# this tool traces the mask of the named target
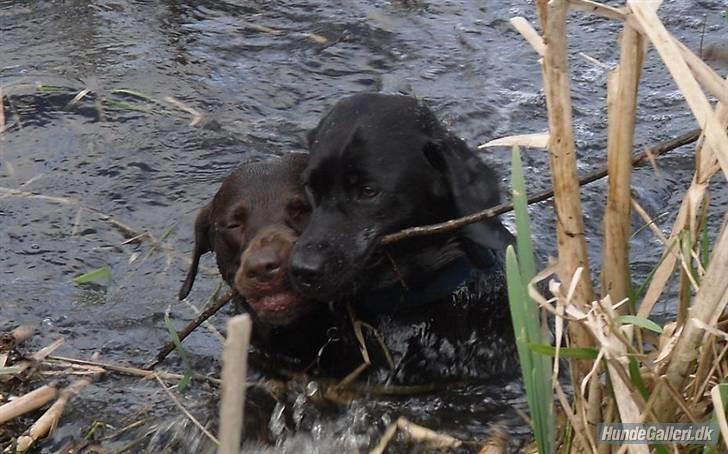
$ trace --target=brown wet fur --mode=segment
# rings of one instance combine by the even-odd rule
[[[302,153],[291,153],[285,156],[265,161],[246,163],[227,177],[211,202],[200,210],[195,221],[195,243],[192,263],[179,294],[180,299],[186,298],[192,288],[201,256],[207,252],[214,252],[222,278],[243,297],[252,299],[290,292],[287,275],[287,262],[292,247],[308,217],[308,208],[299,180],[299,176],[307,161],[307,155]],[[255,312],[257,319],[274,324],[287,324],[307,312],[307,305],[297,297],[285,298],[286,305],[282,313]]]

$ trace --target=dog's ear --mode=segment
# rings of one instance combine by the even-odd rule
[[[305,138],[306,140],[306,149],[311,150],[312,145],[316,138],[318,133],[319,126],[317,125],[316,127],[306,132]]]
[[[199,210],[196,218],[194,228],[194,237],[195,241],[193,253],[192,261],[185,280],[179,292],[179,299],[182,300],[189,294],[193,285],[198,269],[200,259],[203,254],[212,250],[211,237],[211,226],[210,221],[211,203]]]
[[[423,148],[424,155],[430,164],[443,176],[455,206],[456,216],[465,216],[499,204],[500,200],[497,174],[478,158],[460,139],[445,132],[445,138],[428,141]],[[468,254],[479,262],[490,262],[490,259],[483,259],[483,254],[490,255],[482,249],[504,250],[507,245],[515,243],[515,238],[496,217],[468,225],[461,230],[469,250]],[[475,249],[470,246],[480,246]]]

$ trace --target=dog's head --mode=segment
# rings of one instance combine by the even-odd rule
[[[310,211],[300,184],[299,176],[306,163],[307,155],[300,153],[292,153],[280,158],[245,164],[226,179],[212,201],[198,213],[195,224],[195,242],[192,263],[179,295],[180,300],[188,295],[193,284],[201,255],[209,251],[215,252],[219,269],[225,281],[237,290],[260,321],[278,326],[290,324],[309,310],[310,306],[297,294],[291,290],[288,279],[288,262],[291,249],[307,220]]]
[[[290,267],[291,281],[304,295],[325,300],[348,286],[369,286],[366,269],[372,266],[374,252],[381,237],[407,227],[435,223],[485,209],[500,202],[496,174],[474,155],[461,140],[448,132],[425,105],[411,97],[379,94],[359,94],[339,101],[308,135],[311,156],[302,178],[313,210],[310,221],[293,250]],[[466,249],[501,249],[513,238],[499,221],[494,219],[469,226],[458,232]],[[443,240],[431,238],[424,243]]]

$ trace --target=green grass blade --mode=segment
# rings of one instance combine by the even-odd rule
[[[649,392],[647,387],[641,375],[638,362],[633,358],[629,358],[629,375],[632,382],[645,400],[645,401],[649,401]]]
[[[0,376],[3,375],[12,375],[20,373],[22,370],[20,367],[12,366],[8,367],[0,367]]]
[[[638,316],[630,315],[625,315],[617,317],[616,322],[621,325],[626,324],[632,324],[639,327],[652,331],[658,334],[662,334],[663,330],[658,324],[652,321],[647,318]]]
[[[519,357],[530,410],[534,433],[539,452],[554,452],[554,444],[553,398],[552,394],[550,358],[543,356],[537,357],[529,350],[529,343],[543,343],[540,326],[537,318],[537,307],[526,294],[526,286],[521,277],[520,268],[513,246],[508,246],[506,253],[507,282],[509,301],[517,349]]]
[[[164,323],[175,346],[176,351],[182,360],[186,369],[182,378],[177,385],[180,392],[184,392],[192,377],[193,371],[186,351],[182,345],[175,328],[171,321],[168,314],[165,312]]]
[[[688,230],[683,230],[679,235],[680,243],[681,247],[681,251],[685,260],[688,265],[688,269],[692,277],[696,283],[700,284],[700,277],[697,269],[693,262],[692,254],[693,248],[693,243],[692,239]]]
[[[559,357],[567,359],[586,359],[593,360],[598,357],[598,349],[586,347],[581,348],[577,347],[563,347],[559,349]],[[556,347],[546,344],[530,343],[529,348],[531,351],[540,355],[545,355],[551,357],[556,357]]]
[[[134,104],[129,102],[117,100],[107,99],[103,101],[104,106],[121,110],[125,110],[141,112],[147,113],[152,110],[148,107]]]
[[[111,285],[112,279],[111,269],[107,266],[103,266],[83,274],[72,279],[75,284],[85,284],[92,283],[108,287]]]
[[[44,93],[55,93],[68,91],[68,89],[63,87],[43,84],[38,84],[36,88],[39,92]]]
[[[139,98],[152,103],[159,103],[156,99],[150,96],[138,91],[127,89],[115,89],[111,90],[111,94],[121,94],[128,95],[134,97]]]
[[[644,296],[657,270],[665,259],[672,251],[672,250],[676,245],[678,241],[674,241],[668,246],[666,251],[655,266],[650,272],[643,283],[636,290],[632,290],[630,298],[633,306],[635,306]]]
[[[514,146],[512,152],[512,172],[513,202],[516,221],[518,260],[520,264],[521,275],[526,285],[535,275],[535,267],[530,225],[530,220],[528,214],[528,204],[525,184],[525,180],[519,147]]]
[[[707,268],[709,262],[711,249],[710,248],[708,232],[707,224],[707,220],[705,218],[702,222],[701,243],[701,252],[700,256],[703,269]],[[707,218],[707,212],[703,215]]]
[[[546,323],[541,323],[539,309],[528,295],[528,284],[535,275],[535,262],[534,258],[524,173],[519,148],[514,146],[512,153],[512,175],[513,197],[517,234],[517,258],[513,246],[507,249],[506,260],[509,301],[517,342],[517,346],[531,413],[536,441],[540,452],[554,452],[555,438],[553,411],[553,395],[551,377],[552,373],[551,358],[547,355],[540,355],[530,350],[529,344],[545,344],[548,335]]]

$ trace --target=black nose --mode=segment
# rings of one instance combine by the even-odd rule
[[[311,250],[311,248],[301,248],[303,249],[293,253],[289,265],[289,271],[292,284],[300,290],[305,291],[314,289],[320,285],[325,273],[325,261],[324,256]]]

